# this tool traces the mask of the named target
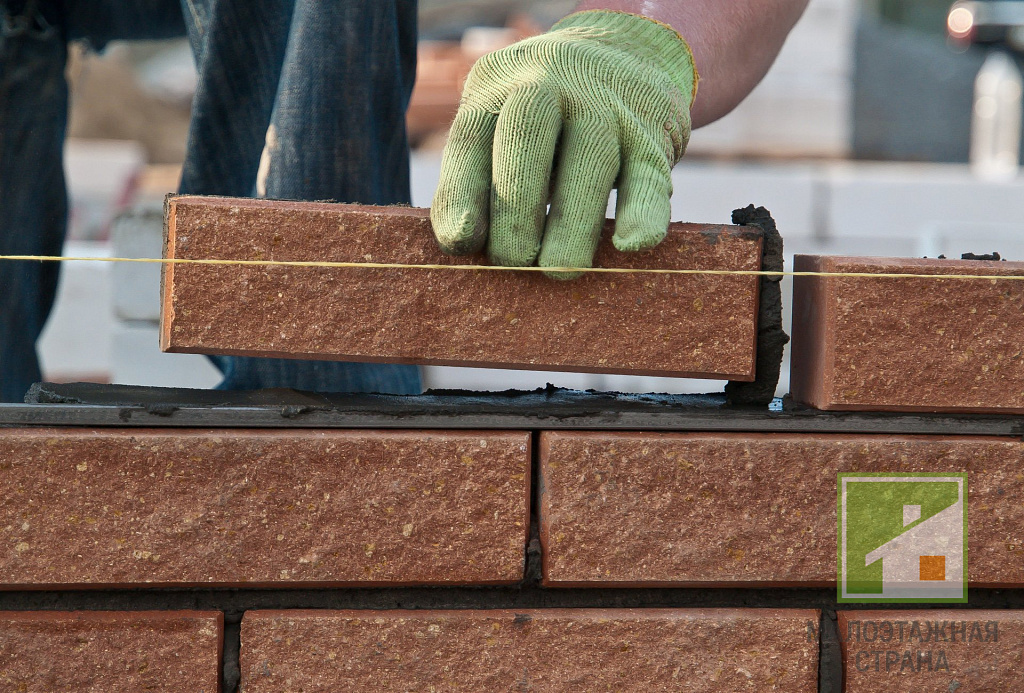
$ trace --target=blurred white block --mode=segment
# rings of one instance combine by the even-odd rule
[[[731,211],[752,204],[765,207],[770,210],[784,236],[805,236],[814,233],[816,180],[820,178],[818,166],[803,164],[784,164],[716,163],[684,160],[673,171],[672,220],[702,223],[731,223]]]
[[[811,0],[803,16],[787,37],[785,45],[765,79],[773,79],[778,75],[803,74],[818,75],[822,74],[845,75],[852,73],[854,60],[854,42],[858,8],[857,0]]]
[[[441,165],[441,152],[413,152],[411,158],[411,196],[412,206],[416,207],[429,208],[438,183]]]
[[[948,227],[953,224],[974,225],[1019,225],[1024,217],[1024,176],[1008,182],[985,181],[974,177],[966,165],[947,164],[858,164],[854,165],[836,165],[830,169],[829,184],[831,195],[827,234],[835,237],[871,235],[917,238],[940,223]]]
[[[44,378],[67,380],[82,379],[106,379],[111,372],[110,355],[110,335],[115,321],[110,309],[111,293],[111,262],[67,262],[63,265],[55,305],[37,346]],[[71,256],[90,257],[110,257],[110,249],[107,243],[85,242],[70,242],[65,245],[64,253]]]
[[[159,329],[157,324],[145,322],[117,322],[113,328],[111,343],[111,382],[121,384],[166,387],[201,388],[213,388],[222,380],[221,374],[205,356],[190,354],[166,354],[159,350]]]
[[[105,240],[109,226],[115,214],[128,198],[135,180],[145,164],[145,151],[139,143],[132,141],[67,139],[64,150],[64,167],[69,199],[69,219],[68,238],[75,240]]]
[[[917,239],[917,245],[914,256],[936,257],[941,254],[952,259],[960,258],[963,253],[987,254],[998,252],[1003,259],[1010,261],[1024,261],[1024,218],[1019,217],[1001,222],[981,222],[963,223],[939,221],[923,225]]]
[[[844,255],[898,257],[915,257],[919,243],[917,239],[909,235],[874,235],[877,230],[866,227],[863,231],[866,235],[826,238],[804,238],[784,236],[787,269],[792,269],[792,255],[799,254]],[[788,302],[789,297],[784,295]]]
[[[116,263],[112,269],[114,311],[117,317],[126,320],[143,320],[158,321],[160,317],[160,281],[161,265],[154,263]],[[134,258],[161,258],[163,245],[163,214],[160,208],[145,207],[121,213],[113,222],[111,234],[113,252],[117,257]]]
[[[734,111],[715,123],[695,131],[691,138],[689,153],[709,156],[774,155],[788,156],[841,157],[849,153],[852,129],[851,114],[853,57],[857,7],[855,0],[811,0],[806,12],[790,34],[777,59],[762,81]]]
[[[833,85],[806,95],[804,87],[795,85],[785,91],[763,83],[729,115],[692,133],[688,153],[711,157],[734,156],[763,156],[839,158],[847,155],[850,149],[851,115],[850,94],[829,94],[845,87]]]

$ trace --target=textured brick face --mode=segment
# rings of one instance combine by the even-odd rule
[[[748,276],[591,274],[570,282],[554,281],[537,273],[488,271],[175,265],[164,267],[162,346],[167,351],[397,362],[705,377],[749,381],[754,379],[758,278]],[[169,202],[167,258],[364,262],[455,265],[488,264],[484,257],[456,258],[443,255],[436,247],[426,210],[252,200],[180,197]],[[740,227],[673,224],[665,241],[654,250],[637,254],[616,252],[607,237],[594,263],[599,267],[758,270],[761,262],[761,232]]]
[[[794,281],[794,313],[791,378],[794,400],[820,409],[851,410],[1024,413],[1024,321],[1024,282],[1017,280],[920,279],[843,277],[797,277]],[[794,263],[796,271],[1009,275],[1024,275],[1024,263],[942,260],[797,256]]]
[[[1024,444],[1013,438],[970,437],[731,434],[686,434],[545,432],[540,441],[540,513],[545,583],[552,586],[590,585],[833,585],[836,577],[836,481],[838,472],[968,472],[969,576],[972,585],[1024,585],[1024,472]]]
[[[343,690],[356,691],[460,690],[473,691],[602,691],[607,690],[728,692],[749,691],[817,692],[818,640],[808,632],[808,623],[817,628],[818,612],[809,610],[660,610],[558,609],[525,611],[368,611],[274,611],[246,613],[242,626],[242,685],[246,693],[266,693],[288,689],[311,693]]]
[[[851,611],[838,613],[844,663],[845,693],[875,693],[880,690],[895,693],[917,693],[924,691],[970,693],[1023,691],[1024,687],[1024,612],[1003,610],[964,610]]]
[[[0,587],[100,585],[260,584],[274,586],[350,584],[363,585],[510,583],[522,578],[529,509],[529,434],[425,431],[182,431],[47,429],[0,430]]]
[[[30,693],[52,693],[59,691],[82,693],[134,693],[141,691],[176,693],[217,693],[220,685],[220,661],[224,618],[220,612],[33,612],[0,612],[0,690]]]

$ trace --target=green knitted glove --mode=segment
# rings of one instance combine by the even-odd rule
[[[670,219],[671,167],[683,156],[690,132],[689,110],[696,88],[697,76],[689,47],[674,29],[648,18],[620,12],[597,10],[570,14],[548,32],[482,57],[471,70],[444,153],[440,182],[432,204],[431,219],[438,242],[445,252],[458,255],[479,252],[485,245],[493,262],[508,266],[528,266],[536,260],[541,267],[591,267],[612,188],[618,186],[614,247],[632,252],[651,247],[663,240]],[[552,273],[559,278],[571,278],[579,273]]]

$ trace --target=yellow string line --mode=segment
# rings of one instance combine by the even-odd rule
[[[562,272],[585,273],[736,276],[868,278],[909,279],[939,279],[998,280],[1024,280],[1024,275],[996,275],[904,273],[836,272],[811,271],[731,270],[680,269],[658,268],[555,267],[516,267],[485,265],[412,264],[369,262],[253,260],[215,259],[95,257],[79,256],[6,255],[0,255],[0,260],[53,262],[76,261],[127,263],[214,265],[227,265],[283,267],[449,270],[474,270],[528,272]]]

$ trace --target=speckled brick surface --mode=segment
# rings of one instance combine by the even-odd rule
[[[591,274],[570,282],[551,280],[538,273],[498,271],[181,265],[164,266],[161,346],[167,351],[354,360],[701,377],[749,381],[754,379],[759,280],[756,276]],[[167,258],[361,262],[458,265],[489,264],[485,257],[453,258],[438,250],[425,209],[178,196],[168,203]],[[737,270],[760,270],[761,232],[753,228],[713,225],[673,224],[664,243],[644,253],[620,253],[605,239],[594,263],[602,267]]]
[[[973,586],[1023,586],[1024,578],[1024,444],[1016,438],[781,434],[693,434],[543,432],[540,443],[540,519],[544,580],[549,586],[766,585],[822,586],[835,585],[837,472],[968,472],[969,580]]]
[[[1024,611],[998,610],[883,610],[837,612],[844,663],[844,693],[875,693],[880,690],[895,693],[983,693],[1024,690]]]
[[[96,611],[66,612],[31,611],[27,612],[0,612],[0,691],[35,693],[73,692],[78,693],[134,693],[141,691],[176,693],[218,693],[220,686],[220,662],[223,633],[223,616],[221,612],[170,611],[158,612],[102,612]]]
[[[794,279],[791,389],[794,400],[819,409],[936,412],[1024,413],[1024,280],[1006,280],[842,277],[798,277]],[[795,271],[991,275],[1024,275],[1024,263],[1014,262],[838,257],[797,255],[794,264]]]
[[[693,610],[556,609],[519,611],[249,611],[242,620],[241,683],[246,693],[269,693],[288,689],[314,693],[343,690],[356,691],[615,691],[735,693],[739,691],[780,691],[810,693],[817,691],[818,638],[809,634],[808,623],[817,627],[819,613],[812,610],[741,609]]]
[[[294,586],[510,583],[522,578],[529,514],[529,432],[415,431],[94,430],[90,429],[0,429],[0,589],[47,586],[247,585]]]

